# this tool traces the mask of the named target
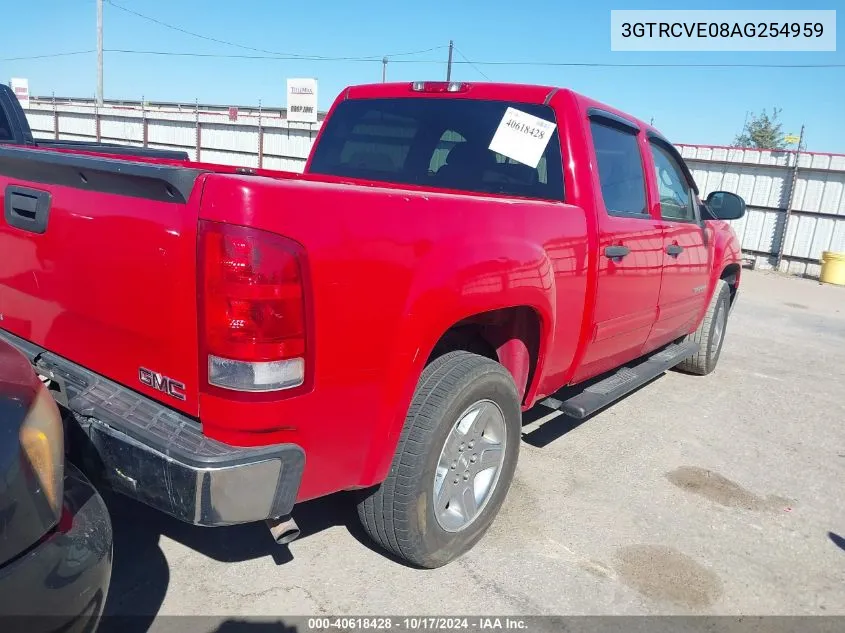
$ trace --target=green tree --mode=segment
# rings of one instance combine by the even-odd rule
[[[742,132],[734,139],[734,145],[741,147],[750,147],[760,149],[784,149],[786,145],[782,128],[782,124],[777,120],[782,109],[774,108],[771,118],[764,109],[760,115],[753,114],[746,120]]]

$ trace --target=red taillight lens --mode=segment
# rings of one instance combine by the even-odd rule
[[[300,245],[288,239],[262,230],[201,220],[199,241],[200,257],[200,307],[206,352],[208,356],[209,382],[218,386],[249,391],[266,391],[297,386],[303,382],[306,345],[305,302]]]

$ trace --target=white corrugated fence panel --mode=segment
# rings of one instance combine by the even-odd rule
[[[787,237],[784,247],[784,256],[798,257],[819,260],[823,251],[830,251],[845,252],[845,219],[820,217],[804,214],[791,216]]]
[[[64,141],[64,140],[71,141],[76,141],[91,142],[92,138],[87,135],[77,135],[73,134],[61,133],[59,140]]]
[[[823,192],[820,205],[820,212],[832,214],[845,215],[845,177],[837,177],[839,174],[830,173]]]
[[[59,130],[60,136],[66,134],[81,136],[95,136],[96,132],[95,120],[91,117],[88,117],[83,114],[63,114],[59,119]]]
[[[217,150],[205,149],[201,149],[200,160],[207,163],[215,163],[238,166],[258,168],[258,158],[257,154],[251,155]]]
[[[263,167],[267,169],[282,171],[286,171],[298,173],[303,173],[306,161],[298,159],[270,156],[265,155],[263,158]]]
[[[784,169],[743,165],[704,163],[697,163],[691,159],[689,166],[703,198],[713,191],[722,190],[736,193],[744,198],[749,205],[778,208],[785,207],[791,172]]]
[[[51,112],[34,111],[30,110],[26,112],[26,117],[34,134],[36,131],[43,132],[53,133],[54,129],[53,116]]]
[[[230,125],[203,123],[201,131],[201,148],[206,148],[247,153],[251,152],[257,155],[258,141],[257,128],[236,127]]]
[[[799,210],[811,212],[818,212],[824,186],[824,181],[816,174],[808,176],[804,176],[796,180],[796,194],[793,200],[793,208]]]
[[[307,159],[313,143],[313,138],[309,138],[309,133],[298,130],[289,131],[282,129],[264,129],[264,154],[285,157],[295,157],[303,159]],[[311,136],[316,137],[316,132]]]
[[[196,144],[196,129],[195,125],[189,122],[157,120],[148,120],[148,139],[149,143],[157,143],[169,145],[174,145],[195,148]]]
[[[101,116],[101,135],[108,138],[143,141],[143,125],[141,119],[135,117],[117,116]]]
[[[827,249],[828,250],[836,252],[845,252],[845,221],[837,219],[835,221],[833,230],[831,234],[831,239]]]
[[[743,250],[755,251],[763,253],[772,253],[780,240],[782,228],[781,212],[769,210],[757,209],[749,207],[744,218],[745,222],[742,228],[742,232],[736,231]]]

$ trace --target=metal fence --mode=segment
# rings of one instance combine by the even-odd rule
[[[732,223],[742,245],[743,253],[760,268],[777,268],[784,272],[815,277],[819,274],[822,251],[845,251],[845,155],[787,151],[771,151],[710,146],[678,145],[703,195],[716,190],[735,192],[746,200],[748,209],[745,217]]]
[[[772,151],[680,144],[678,148],[686,159],[703,195],[718,189],[739,193],[748,203],[747,216],[733,223],[745,254],[759,268],[778,268],[787,273],[818,276],[822,251],[845,251],[845,155],[784,151]],[[32,98],[26,114],[36,137],[44,138],[114,142],[156,148],[186,150],[191,160],[301,172],[320,125],[287,122],[285,110],[242,106],[235,108],[195,104],[124,102],[109,102],[98,108],[92,100],[52,99]]]
[[[185,150],[192,160],[241,166],[301,172],[321,122],[313,124],[288,122],[283,109],[263,109],[259,107],[223,107],[192,104],[125,102],[109,102],[99,107],[91,100],[77,100],[34,98],[26,110],[27,118],[36,138],[111,142],[155,148]]]

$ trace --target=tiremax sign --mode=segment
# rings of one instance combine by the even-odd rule
[[[317,80],[313,78],[291,78],[287,80],[287,117],[288,121],[317,123]]]

